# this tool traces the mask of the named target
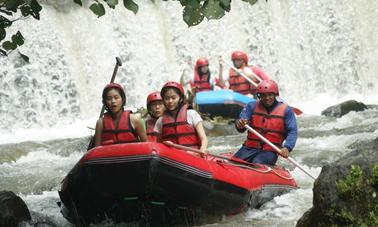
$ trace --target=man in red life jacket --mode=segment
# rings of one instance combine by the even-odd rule
[[[277,101],[276,98],[279,94],[277,83],[272,80],[265,80],[260,83],[257,88],[257,95],[259,100],[255,102],[251,102],[244,108],[240,114],[240,118],[235,121],[236,128],[240,133],[245,131],[244,125],[248,124],[250,126],[271,142],[281,149],[282,156],[286,158],[289,156],[289,152],[294,148],[297,138],[297,125],[295,115],[292,108],[285,103]],[[234,157],[245,160],[252,163],[258,163],[272,165],[276,163],[278,157],[274,149],[264,142],[254,134],[248,131],[247,139],[239,150],[239,151],[234,154]]]
[[[269,76],[261,69],[255,66],[248,66],[248,58],[247,54],[241,51],[234,51],[231,56],[231,59],[235,68],[241,71],[258,85],[259,81],[256,77],[257,76],[262,80],[268,80]],[[256,93],[256,87],[252,84],[245,78],[234,70],[235,69],[230,68],[229,72],[229,76],[228,80],[230,89],[236,92],[246,95],[250,94],[255,95]],[[222,58],[220,56],[219,60],[220,66],[220,84],[225,84],[225,81],[223,79],[223,65],[224,63]]]
[[[157,134],[158,133],[154,132],[154,127],[157,120],[163,113],[165,109],[162,97],[161,98],[160,92],[153,92],[148,95],[147,100],[147,108],[149,116],[148,117],[146,121],[146,125],[147,141],[152,142],[156,142],[157,140]]]
[[[124,91],[121,85],[116,83],[109,83],[103,90],[102,97],[102,101],[104,105],[107,112],[105,113],[103,117],[99,118],[96,124],[95,137],[95,146],[114,144],[121,143],[143,142],[147,140],[144,126],[139,115],[135,114],[128,110],[124,110],[124,106],[126,103],[126,96]]]

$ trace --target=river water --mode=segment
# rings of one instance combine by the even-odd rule
[[[326,107],[351,99],[378,106],[378,65],[375,61],[378,57],[378,1],[369,1],[363,4],[350,0],[345,0],[342,5],[336,0],[300,1],[260,1],[252,7],[242,1],[233,1],[231,12],[220,21],[208,21],[189,29],[181,19],[179,2],[139,1],[140,11],[136,16],[122,8],[107,11],[107,15],[98,19],[86,9],[76,7],[68,0],[57,3],[45,3],[40,21],[26,20],[15,24],[23,33],[27,41],[19,51],[32,57],[29,64],[23,63],[15,51],[9,58],[0,58],[0,190],[11,190],[18,194],[26,201],[34,219],[49,226],[71,226],[62,216],[56,203],[59,199],[57,192],[61,180],[84,153],[92,131],[88,127],[93,127],[101,107],[100,96],[102,88],[108,81],[115,63],[114,56],[120,56],[124,64],[119,70],[116,80],[126,87],[128,100],[126,106],[137,107],[143,106],[148,92],[159,89],[165,81],[178,79],[188,60],[203,56],[209,56],[213,75],[217,74],[217,55],[223,55],[226,59],[234,49],[246,50],[253,64],[257,64],[279,82],[281,95],[288,103],[306,112],[303,116],[298,117],[299,137],[292,157],[317,177],[323,165],[330,164],[351,150],[350,145],[371,140],[378,136],[378,109],[374,107],[363,112],[352,112],[340,118],[324,117],[319,114]],[[306,175],[280,159],[278,163],[289,169],[299,184],[299,189],[276,198],[259,209],[248,210],[245,214],[229,217],[216,225],[225,226],[294,226],[296,222],[312,205],[312,193],[313,181]],[[210,152],[236,151],[245,138],[244,134],[238,134],[232,126],[218,125],[209,132]]]
[[[83,154],[88,143],[88,137],[79,137],[77,138],[63,139],[5,144],[0,145],[1,152],[0,177],[2,189],[11,190],[20,195],[26,202],[35,220],[46,220],[47,226],[71,226],[68,222],[63,218],[56,203],[59,199],[57,191],[63,178]],[[298,118],[300,132],[297,145],[291,156],[315,176],[320,173],[321,166],[331,163],[341,157],[350,150],[349,146],[355,143],[361,143],[372,140],[378,136],[378,107],[361,112],[352,112],[340,118],[335,118],[312,115],[305,115]],[[278,163],[289,169],[301,188],[275,198],[258,209],[250,209],[244,214],[226,218],[220,223],[216,226],[294,226],[302,214],[312,206],[312,192],[313,180],[299,170],[293,167],[281,158]],[[214,153],[230,151],[236,151],[245,138],[245,134],[237,134],[231,125],[216,125],[209,133],[209,139],[210,143],[209,150]]]

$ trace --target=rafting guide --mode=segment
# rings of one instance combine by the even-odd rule
[[[289,156],[289,152],[294,148],[297,138],[297,125],[294,113],[291,107],[284,103],[277,101],[276,97],[279,95],[278,84],[272,80],[264,80],[257,86],[257,93],[258,101],[249,103],[242,111],[240,114],[240,118],[235,121],[236,128],[239,132],[243,132],[246,130],[244,126],[247,124],[251,127],[255,128],[259,132],[272,143],[281,148],[281,155],[286,158]],[[233,156],[253,163],[258,163],[271,165],[275,165],[278,157],[277,152],[270,146],[264,142],[253,133],[249,132],[248,133],[247,139],[239,150]]]

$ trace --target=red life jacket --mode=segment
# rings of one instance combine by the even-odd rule
[[[197,92],[204,91],[208,91],[213,89],[213,88],[210,83],[210,74],[208,73],[204,75],[200,76],[199,75],[197,72],[197,70],[195,70],[194,75],[194,79],[191,85],[192,88],[197,87]]]
[[[193,147],[198,149],[201,145],[201,143],[197,133],[195,127],[187,123],[187,105],[183,105],[178,112],[178,113],[175,119],[170,115],[166,113],[163,114],[162,127],[162,139],[170,141],[177,144]]]
[[[274,108],[272,112],[268,114],[264,106],[258,101],[255,108],[250,120],[250,126],[252,127],[268,140],[277,146],[281,148],[283,142],[286,137],[286,132],[284,120],[285,111],[288,105],[283,103],[278,103],[278,105]],[[248,132],[247,140],[244,143],[245,146],[262,150],[267,151],[274,151],[274,148],[265,143],[254,134],[250,132]]]
[[[239,75],[236,71],[231,68],[229,72],[229,79],[230,89],[234,91],[245,95],[248,94],[252,94],[252,87],[251,83],[246,80],[243,76]],[[243,70],[243,68],[242,68],[238,70]]]
[[[139,142],[139,140],[135,130],[132,126],[130,120],[130,115],[131,111],[123,111],[120,120],[118,124],[118,128],[115,127],[113,120],[110,114],[109,113],[105,113],[103,119],[102,141],[101,144],[104,145],[120,143],[124,143]]]
[[[231,68],[230,71],[229,75],[230,79],[229,78],[230,88],[231,90],[244,94],[256,94],[256,90],[257,88],[246,79],[242,76],[241,76]],[[269,80],[270,78],[264,71],[259,68],[255,66],[245,66],[239,70],[241,70],[241,71],[246,67],[250,67],[250,68],[254,74],[258,76],[261,80]],[[257,84],[259,84],[259,80],[252,76],[251,80]]]
[[[145,123],[146,123],[146,127],[147,141],[152,142],[157,142],[157,135],[158,133],[154,131],[154,127],[157,120],[156,118],[151,118],[147,119]]]

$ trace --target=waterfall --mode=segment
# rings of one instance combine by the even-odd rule
[[[367,1],[363,3],[351,0],[346,0],[341,3],[336,0],[326,0],[304,1],[299,0],[261,1],[252,6],[242,1],[233,0],[231,12],[226,14],[221,20],[204,21],[200,25],[188,28],[182,19],[182,8],[178,1],[156,1],[142,0],[138,2],[140,8],[137,15],[123,8],[122,3],[114,10],[108,9],[105,16],[98,18],[86,8],[77,6],[70,0],[54,3],[44,3],[40,21],[29,19],[16,22],[12,29],[20,29],[27,41],[19,50],[30,57],[30,63],[26,64],[18,56],[16,51],[7,58],[0,58],[0,132],[8,133],[17,129],[34,128],[46,128],[51,126],[72,124],[77,120],[94,119],[98,116],[101,105],[101,91],[105,84],[109,82],[115,63],[115,57],[119,56],[124,64],[119,69],[116,81],[125,87],[127,95],[127,106],[138,107],[145,105],[145,100],[148,93],[159,89],[166,80],[178,80],[189,59],[194,62],[198,57],[206,56],[210,58],[210,69],[214,75],[218,74],[217,56],[221,55],[228,61],[232,51],[239,49],[247,52],[251,63],[260,66],[274,79],[279,82],[281,93],[286,99],[298,102],[323,93],[337,97],[353,94],[369,95],[377,94],[378,82],[378,65],[375,61],[378,57],[378,1]]]

